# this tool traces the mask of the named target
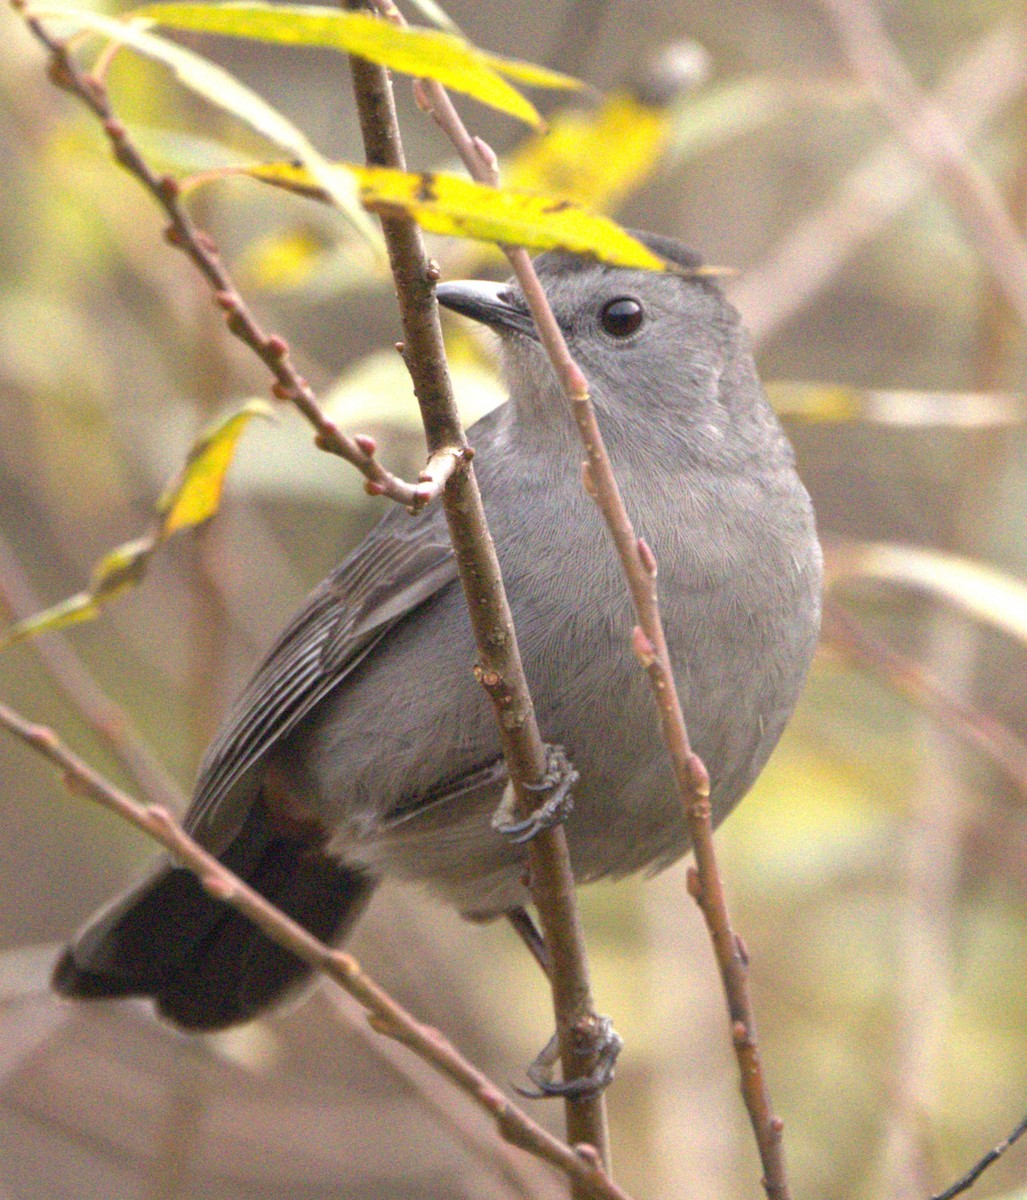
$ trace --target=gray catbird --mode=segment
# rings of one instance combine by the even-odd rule
[[[415,518],[393,509],[308,600],[265,659],[206,754],[186,823],[192,834],[259,890],[322,939],[337,942],[347,934],[383,874],[422,883],[470,917],[507,915],[525,904],[524,849],[492,826],[506,778],[490,704],[471,671],[475,650],[442,511],[436,504]],[[598,417],[632,520],[656,554],[667,639],[691,737],[711,776],[713,815],[719,821],[747,790],[771,753],[796,702],[818,635],[822,565],[810,501],[794,470],[792,450],[762,394],[745,334],[713,281],[695,274],[699,258],[668,238],[641,235],[653,250],[684,271],[662,274],[612,268],[553,251],[537,258],[538,273],[571,349],[590,381]],[[477,471],[543,736],[563,746],[580,774],[565,831],[579,882],[665,866],[687,851],[688,837],[648,685],[629,647],[633,616],[611,541],[581,482],[582,451],[572,420],[515,284],[452,283],[438,288],[440,303],[491,327],[500,337],[510,400],[471,429]],[[151,996],[165,1016],[192,1030],[217,1029],[258,1015],[306,975],[306,967],[201,888],[189,872],[164,863],[148,880],[101,912],[62,955],[53,975],[57,991],[75,997]]]

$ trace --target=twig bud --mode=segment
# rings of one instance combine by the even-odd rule
[[[637,540],[637,548],[639,559],[651,578],[656,578],[658,571],[658,564],[655,555],[644,538],[639,537]]]
[[[354,435],[353,440],[360,450],[370,457],[373,457],[376,453],[378,448],[376,440],[372,436],[361,433]]]
[[[657,662],[655,647],[640,626],[635,626],[632,632],[632,649],[643,668],[647,670]]]
[[[289,353],[289,346],[286,340],[277,334],[272,334],[266,340],[264,344],[265,352],[276,359],[281,360],[287,357]]]
[[[594,474],[589,463],[586,461],[582,463],[581,471],[582,483],[587,494],[593,499],[597,498],[598,492],[595,479]]]
[[[162,200],[168,203],[172,203],[178,199],[181,189],[178,180],[173,176],[169,174],[165,174],[158,180],[157,189]]]

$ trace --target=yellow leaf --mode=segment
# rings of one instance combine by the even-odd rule
[[[353,54],[410,75],[431,78],[535,126],[542,120],[532,105],[505,80],[504,76],[534,86],[568,88],[581,86],[578,81],[554,71],[486,53],[452,33],[414,27],[400,28],[370,14],[339,11],[326,6],[245,3],[170,3],[149,5],[133,11],[131,16],[174,28],[262,40],[283,44],[329,48]]]
[[[226,71],[198,54],[145,30],[142,22],[115,19],[101,14],[43,1],[25,8],[26,15],[47,21],[55,20],[76,30],[84,30],[122,44],[170,68],[181,83],[206,100],[232,114],[306,166],[318,184],[371,246],[384,258],[380,234],[357,203],[352,176],[326,161],[296,125]]]
[[[226,472],[234,456],[238,441],[245,427],[254,416],[273,417],[273,409],[261,400],[252,400],[233,414],[202,434],[194,444],[180,473],[164,492],[157,503],[157,511],[162,517],[159,536],[162,540],[181,530],[201,524],[215,514],[219,506]]]
[[[608,218],[594,214],[568,200],[505,188],[491,188],[456,176],[439,173],[410,174],[388,168],[357,168],[362,204],[376,211],[400,208],[431,232],[543,249],[559,249],[586,254],[613,265],[658,270],[666,268],[663,260]]]
[[[98,615],[101,605],[137,584],[143,576],[156,543],[156,538],[153,534],[124,544],[106,554],[93,568],[88,589],[17,623],[0,635],[0,650],[40,634],[54,632],[71,625],[95,619]]]
[[[81,592],[43,611],[16,623],[0,635],[0,650],[29,639],[40,634],[55,632],[73,624],[94,619],[99,609],[87,592]]]
[[[1022,423],[1027,415],[1021,398],[1011,394],[996,392],[981,393],[937,392],[910,390],[871,390],[846,385],[777,381],[767,384],[767,394],[775,410],[782,415],[823,422],[865,421],[889,425],[967,428],[984,428]]]
[[[608,96],[597,110],[587,112],[572,110],[553,116],[548,133],[530,139],[504,163],[504,179],[508,187],[521,190],[555,193],[599,211],[611,211],[654,170],[664,151],[672,123],[667,108],[647,105],[625,92]]]
[[[434,233],[523,246],[538,250],[559,249],[585,254],[614,265],[663,271],[666,263],[610,219],[590,212],[566,199],[505,188],[492,188],[446,173],[408,173],[381,167],[350,167],[361,185],[360,196],[366,207],[379,212],[400,210]],[[315,180],[301,168],[277,162],[245,169],[255,178],[313,197],[320,196]]]

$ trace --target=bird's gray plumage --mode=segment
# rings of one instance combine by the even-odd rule
[[[322,858],[338,870],[335,932],[347,926],[379,876],[389,874],[423,883],[470,916],[497,915],[525,903],[522,847],[511,845],[490,823],[506,780],[491,706],[471,671],[476,653],[441,509],[436,505],[414,518],[393,510],[313,594],[257,671],[203,760],[187,826],[218,854],[248,854],[269,875],[287,846],[303,871]],[[589,378],[600,425],[632,520],[658,556],[660,597],[670,652],[693,745],[709,768],[716,821],[740,799],[764,764],[793,708],[819,632],[821,561],[809,500],[794,470],[791,450],[763,395],[739,320],[711,280],[687,276],[699,260],[670,240],[647,236],[648,244],[687,274],[628,272],[552,252],[537,259],[541,280],[575,357]],[[648,685],[630,650],[631,609],[611,541],[579,478],[582,452],[570,414],[514,285],[441,287],[440,300],[498,329],[511,399],[472,428],[475,464],[543,736],[565,747],[581,775],[566,828],[576,877],[586,880],[666,865],[687,850],[686,830]],[[239,1003],[212,1003],[201,981],[187,1002],[182,975],[217,957],[219,978],[232,978],[225,960],[245,935],[222,936],[217,908],[201,938],[170,939],[169,965],[135,972],[118,951],[120,921],[145,902],[159,941],[152,882],[72,947],[58,967],[57,986],[70,994],[151,993],[175,1020],[205,1027],[244,1018],[271,1001],[293,977],[281,970],[265,988],[251,969]],[[637,301],[645,315],[638,330],[623,337],[603,330],[604,307],[621,297]],[[323,908],[334,884],[318,874],[313,886]]]

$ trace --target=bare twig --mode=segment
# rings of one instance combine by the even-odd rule
[[[549,764],[525,680],[511,616],[473,470],[466,454],[446,484],[442,499],[470,613],[479,659],[478,676],[493,702],[502,746],[521,813],[528,817],[537,801],[524,785],[543,781]],[[599,1028],[594,1011],[586,952],[565,833],[560,826],[540,832],[529,844],[529,880],[552,964],[550,976],[565,1081],[590,1075],[598,1063]],[[402,214],[380,214],[398,297],[404,332],[403,352],[420,406],[430,455],[466,444],[445,364],[444,346],[433,288],[438,269],[428,262],[418,226]],[[389,74],[379,65],[355,58],[350,63],[368,163],[406,169]],[[568,1141],[592,1147],[602,1163],[608,1162],[608,1136],[603,1096],[566,1097]]]
[[[1025,1117],[1005,1139],[989,1151],[964,1175],[943,1191],[932,1197],[932,1200],[952,1200],[956,1196],[969,1189],[983,1173],[987,1169],[1009,1149],[1027,1130],[1027,1117]]]
[[[291,403],[314,428],[316,446],[353,464],[366,478],[365,488],[372,494],[382,495],[417,511],[435,497],[445,481],[441,471],[414,486],[389,472],[377,458],[373,438],[345,434],[324,414],[310,385],[296,369],[287,342],[277,334],[268,334],[257,322],[235,284],[212,239],[194,223],[181,202],[180,187],[174,176],[156,174],[147,164],[122,122],[114,115],[104,82],[81,68],[72,56],[67,43],[49,34],[40,18],[24,15],[29,29],[51,54],[49,75],[53,83],[76,96],[101,120],[115,159],[149,191],[169,218],[164,239],[187,255],[211,286],[216,304],[222,309],[229,331],[251,349],[264,363],[275,379],[271,389],[277,399]]]
[[[885,31],[872,0],[820,0],[831,17],[852,68],[864,82],[880,108],[894,124],[912,154],[932,173],[939,189],[953,207],[1023,326],[1027,326],[1027,248],[994,183],[971,159],[963,138],[944,110],[921,92]]]
[[[773,1115],[758,1048],[748,982],[748,958],[741,940],[732,930],[714,849],[708,777],[704,764],[691,748],[674,680],[657,600],[655,554],[635,533],[618,488],[590,398],[588,382],[572,356],[543,291],[528,252],[521,247],[504,247],[576,422],[587,455],[582,475],[587,492],[595,499],[613,538],[639,622],[633,633],[633,648],[650,680],[687,821],[697,867],[689,876],[689,890],[704,912],[728,1001],[733,1041],[740,1069],[743,1094],[754,1130],[764,1172],[763,1184],[770,1200],[787,1200],[789,1192],[781,1142],[782,1122]],[[475,180],[494,186],[498,181],[497,160],[489,145],[469,134],[443,87],[433,80],[418,84],[418,99],[448,135]]]
[[[927,185],[926,177],[909,160],[909,156],[898,143],[889,143],[870,153],[846,177],[824,207],[812,211],[775,245],[767,259],[734,284],[729,281],[725,288],[743,313],[755,345],[765,342],[827,286],[848,259],[887,224]],[[930,99],[945,110],[963,138],[971,138],[1022,89],[1027,78],[1027,58],[1022,54],[1020,33],[1014,22],[1000,22],[953,68]]]
[[[94,733],[113,754],[150,801],[184,812],[185,797],[173,779],[149,749],[132,724],[126,712],[107,695],[89,672],[69,641],[60,633],[55,632],[29,640],[29,645],[74,709]],[[0,533],[0,610],[15,621],[37,611],[42,607],[8,542]]]
[[[626,1193],[610,1180],[592,1154],[578,1152],[547,1132],[502,1093],[498,1086],[459,1053],[439,1031],[420,1023],[364,972],[353,955],[329,947],[275,907],[188,836],[168,810],[156,805],[144,806],[106,780],[60,741],[51,729],[30,722],[0,702],[0,725],[58,767],[69,790],[113,811],[157,841],[196,876],[210,895],[228,904],[255,923],[270,938],[340,985],[364,1007],[374,1030],[404,1044],[452,1082],[490,1116],[504,1139],[562,1170],[587,1195],[616,1200],[630,1200]]]

